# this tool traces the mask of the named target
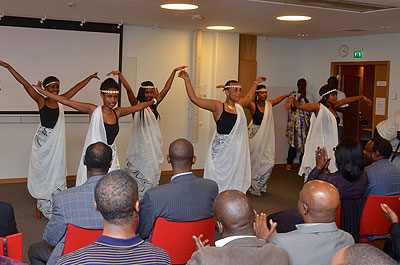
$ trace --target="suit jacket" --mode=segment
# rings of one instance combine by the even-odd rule
[[[83,185],[69,189],[55,195],[53,201],[53,213],[45,229],[43,239],[51,246],[55,246],[49,259],[47,264],[56,264],[62,255],[67,227],[70,224],[80,227],[91,229],[103,229],[103,219],[100,213],[94,208],[94,189],[97,183],[104,175],[90,177]]]
[[[222,247],[204,247],[194,253],[187,264],[190,265],[199,265],[203,264],[212,265],[233,265],[237,264],[258,265],[282,265],[289,264],[289,257],[286,251],[280,247],[267,243],[263,240],[255,238],[240,238],[231,241]]]
[[[155,187],[147,191],[141,203],[138,219],[137,232],[144,239],[149,241],[157,217],[161,217],[169,221],[194,221],[199,220],[213,216],[213,204],[218,192],[218,187],[215,181],[199,178],[191,173],[184,175],[178,176],[169,183],[161,186]]]
[[[319,265],[329,265],[335,253],[342,248],[353,245],[354,241],[353,237],[348,233],[337,228],[336,224],[334,222],[330,223],[304,224],[296,225],[297,230],[286,233],[273,234],[269,242],[285,249],[289,255],[291,264],[294,265],[308,264]]]
[[[4,202],[0,202],[0,237],[2,237],[13,234],[18,233],[18,231],[16,227],[16,225],[13,207],[8,203]]]

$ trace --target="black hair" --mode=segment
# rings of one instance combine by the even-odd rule
[[[43,88],[46,88],[47,85],[52,82],[60,82],[58,78],[54,76],[50,76],[46,77],[43,81],[42,86],[43,84]]]
[[[112,159],[112,148],[102,142],[97,142],[88,146],[85,153],[85,159],[88,170],[95,169],[102,169],[107,170],[110,166]]]
[[[101,83],[100,90],[104,90],[113,89],[113,88],[119,90],[120,90],[120,88],[117,82],[112,78],[108,78],[106,79]]]
[[[336,87],[337,87],[338,83],[338,80],[336,76],[330,76],[327,81],[328,85],[330,81],[333,81]]]
[[[116,170],[110,172],[100,179],[96,185],[94,194],[97,207],[106,222],[120,226],[128,224],[133,221],[133,212],[135,208],[135,205],[138,200],[138,189],[137,182],[125,170]]]
[[[336,148],[336,152],[335,156],[336,160],[336,165],[341,175],[346,179],[351,182],[357,181],[362,174],[364,170],[365,162],[364,163],[363,149],[360,143],[353,139],[349,138],[345,138],[340,142]]]
[[[225,85],[224,90],[227,90],[226,86],[228,86],[232,84],[233,83],[238,83],[238,81],[236,80],[230,80],[226,82]]]
[[[138,91],[137,98],[139,102],[146,102],[145,95],[146,86],[154,86],[153,82],[149,81],[145,81],[141,83],[141,86]],[[153,111],[154,114],[157,120],[159,118],[159,114],[157,110],[157,105],[151,105],[150,107]],[[141,120],[144,114],[142,109],[140,112],[140,114]]]
[[[336,88],[328,86],[329,85],[325,85],[321,87],[319,91],[319,95],[321,96],[327,92],[330,92],[328,91],[332,90],[332,92],[328,94],[323,96],[319,102],[320,103],[327,107],[328,107],[327,103],[327,99],[332,93],[336,93],[337,94]]]
[[[364,243],[358,243],[353,245],[346,248],[343,253],[343,264],[350,265],[377,265],[375,264],[384,265],[394,265],[399,264],[395,260],[381,250],[371,245]]]
[[[307,82],[305,78],[300,78],[299,80],[298,78],[297,84],[302,81],[303,83],[304,81],[306,85],[307,83]]]
[[[383,138],[375,138],[371,140],[373,143],[372,152],[374,152],[378,151],[380,156],[381,156],[387,159],[390,158],[390,157],[392,153],[392,147],[389,141]]]

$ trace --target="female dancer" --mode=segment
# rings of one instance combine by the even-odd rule
[[[337,171],[333,149],[338,145],[338,125],[340,120],[335,110],[337,108],[345,104],[349,104],[362,99],[371,107],[372,103],[367,97],[361,95],[361,96],[348,97],[337,102],[337,91],[335,88],[324,85],[319,92],[321,98],[318,103],[301,103],[291,97],[294,107],[300,109],[311,112],[313,112],[311,119],[310,129],[306,140],[304,157],[298,174],[301,176],[305,173],[305,182],[310,172],[315,166],[315,162],[314,153],[317,148],[325,146],[331,161],[329,165],[329,169],[332,173]]]
[[[191,101],[196,105],[201,108],[211,111],[217,126],[217,130],[213,137],[207,156],[204,173],[204,178],[215,180],[219,187],[219,192],[230,189],[234,189],[239,190],[245,193],[250,186],[251,180],[250,156],[249,154],[246,118],[242,107],[246,107],[253,99],[258,84],[266,80],[266,78],[261,76],[256,79],[244,98],[240,98],[241,86],[237,81],[233,80],[228,81],[224,86],[224,90],[226,94],[226,99],[224,103],[218,100],[206,99],[197,97],[191,83],[189,75],[185,71],[181,71],[178,76],[185,80],[186,90]]]
[[[142,103],[129,107],[120,107],[114,108],[118,102],[119,86],[115,80],[111,78],[107,78],[100,86],[100,95],[103,101],[103,106],[97,106],[93,104],[74,101],[48,92],[48,91],[41,89],[40,83],[36,87],[39,91],[41,93],[49,98],[82,112],[89,113],[91,119],[82,154],[76,180],[76,185],[82,185],[87,179],[87,170],[83,160],[85,151],[90,144],[100,141],[106,143],[112,147],[113,151],[113,161],[110,170],[114,170],[119,168],[119,163],[116,151],[116,147],[114,141],[119,131],[119,126],[118,121],[119,117],[128,115],[157,103],[156,98],[151,101]],[[157,99],[160,95],[155,95]]]
[[[266,192],[268,180],[274,166],[275,150],[275,143],[274,124],[272,108],[274,105],[278,104],[290,95],[289,94],[283,95],[272,100],[267,100],[268,96],[268,93],[265,85],[258,85],[256,92],[256,99],[247,106],[252,116],[252,122],[248,125],[249,143],[249,147],[251,162],[251,176],[252,174],[251,187],[248,189],[250,193],[257,196],[261,196],[261,192]]]
[[[28,177],[28,189],[33,198],[37,198],[37,207],[44,216],[49,219],[52,214],[52,195],[57,193],[65,189],[66,167],[65,140],[65,127],[63,106],[52,99],[43,97],[41,94],[37,93],[33,87],[12,67],[7,63],[0,61],[0,65],[6,68],[23,87],[32,99],[37,103],[40,116],[40,123],[35,135],[32,146]],[[58,78],[50,76],[44,79],[43,84],[46,91],[54,95],[59,93],[60,85]],[[61,95],[68,99],[72,97],[93,79],[98,77],[96,72],[73,87],[65,93]]]
[[[152,187],[158,186],[161,170],[161,165],[163,160],[162,145],[162,137],[157,120],[159,115],[157,109],[157,107],[165,97],[170,89],[175,76],[176,72],[187,67],[185,66],[174,68],[160,93],[160,99],[156,104],[146,108],[139,112],[136,112],[133,116],[132,129],[127,152],[126,168],[136,180],[138,184],[139,196],[139,200],[143,199],[145,192]],[[109,74],[118,75],[127,92],[130,103],[133,106],[140,102],[146,102],[153,100],[154,92],[157,89],[151,81],[143,81],[139,89],[137,98],[135,97],[131,87],[122,74],[118,71],[114,71]]]

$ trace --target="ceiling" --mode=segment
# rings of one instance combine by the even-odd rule
[[[234,32],[285,38],[305,38],[311,39],[354,36],[400,32],[400,0],[352,0],[352,5],[363,4],[377,4],[393,7],[382,11],[364,12],[352,12],[335,9],[331,7],[305,7],[296,4],[319,2],[315,0],[293,0],[285,2],[297,2],[293,5],[272,2],[280,2],[284,0],[190,0],[175,1],[169,0],[56,0],[0,0],[0,16],[3,11],[5,16],[15,16],[41,18],[45,13],[48,19],[55,19],[80,21],[85,17],[88,22],[118,23],[122,20],[125,25],[147,26],[157,28],[168,28],[188,30],[206,30],[205,26],[214,25],[230,25],[235,27]],[[196,10],[190,11],[174,11],[161,9],[160,5],[169,2],[195,3],[200,7]],[[285,22],[274,19],[282,15],[307,15],[312,17],[311,21],[301,22]],[[329,4],[343,4],[344,0],[323,0]],[[200,15],[202,19],[193,19],[192,15]],[[68,7],[68,1],[74,3],[75,7]],[[306,34],[306,36],[299,37],[299,34]]]

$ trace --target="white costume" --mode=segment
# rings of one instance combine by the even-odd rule
[[[52,214],[52,194],[58,193],[66,188],[66,158],[65,135],[65,126],[63,105],[58,103],[59,109],[59,113],[57,122],[53,129],[39,125],[33,141],[28,176],[28,189],[31,195],[38,200],[37,205],[38,209],[42,212],[45,217],[49,219]]]
[[[252,121],[248,126],[249,140],[249,147],[251,162],[251,176],[252,174],[251,186],[248,191],[254,195],[261,195],[261,192],[266,192],[268,179],[269,179],[274,166],[275,150],[274,119],[273,121],[272,105],[269,101],[265,101],[265,109],[261,125],[254,125]]]
[[[400,110],[389,116],[387,120],[381,121],[376,127],[377,130],[380,135],[385,139],[389,141],[390,141],[397,138],[397,132],[400,131]]]
[[[229,134],[219,134],[215,132],[210,145],[206,160],[204,172],[204,178],[213,180],[218,184],[219,192],[231,189],[239,190],[245,194],[251,183],[251,170],[246,121],[246,118],[243,109],[239,104],[235,104],[237,114],[237,118],[234,126]]]
[[[79,186],[86,182],[87,178],[87,169],[83,162],[86,150],[89,145],[93,143],[100,142],[107,144],[107,138],[105,129],[104,124],[102,112],[102,107],[98,106],[92,114],[91,117],[89,127],[81,157],[76,180],[76,186]],[[110,146],[113,151],[113,157],[112,164],[109,171],[115,170],[120,168],[115,143]]]
[[[309,174],[316,164],[315,161],[315,152],[317,149],[317,147],[321,147],[325,146],[327,150],[328,156],[331,159],[329,165],[329,169],[332,173],[337,171],[335,157],[333,149],[337,146],[338,142],[338,135],[337,122],[335,117],[328,108],[327,108],[321,103],[317,117],[314,112],[311,117],[311,122],[310,127],[306,141],[305,147],[305,151],[302,162],[301,166],[298,173],[301,177],[305,173],[305,182],[307,179]]]
[[[162,137],[156,117],[149,106],[142,111],[136,112],[132,123],[132,129],[127,152],[126,170],[128,170],[136,180],[138,184],[139,198],[142,199],[147,190],[158,185],[160,179],[161,167],[163,160],[162,146],[163,144]]]

